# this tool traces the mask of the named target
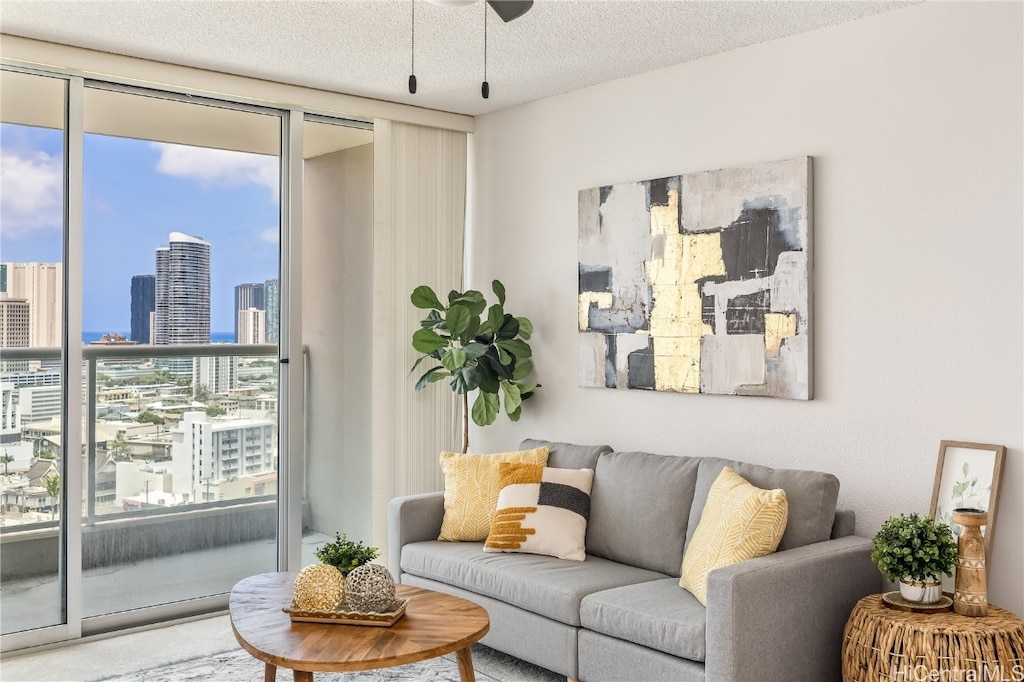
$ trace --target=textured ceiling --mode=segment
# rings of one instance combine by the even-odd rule
[[[465,114],[476,115],[718,53],[859,18],[912,4],[904,1],[760,0],[695,1],[685,0],[537,0],[528,13],[506,25],[491,12],[488,17],[488,75],[490,99],[482,99],[484,2],[453,8],[416,0],[415,69],[419,85],[417,94],[409,95],[411,0],[1,0],[0,32],[26,37]]]

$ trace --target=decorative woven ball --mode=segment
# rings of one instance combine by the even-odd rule
[[[363,565],[353,570],[347,575],[345,588],[346,594],[346,603],[353,609],[363,612],[385,612],[395,600],[395,585],[392,575],[384,565],[370,563]]]
[[[335,609],[345,596],[345,578],[337,568],[328,564],[321,563],[308,566],[301,570],[294,583],[294,608],[312,611],[330,611]]]

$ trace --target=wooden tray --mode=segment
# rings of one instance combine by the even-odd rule
[[[901,596],[899,591],[891,591],[882,595],[882,603],[889,608],[906,612],[919,613],[940,613],[952,611],[952,599],[944,594],[939,601],[931,604],[924,605],[906,600]]]
[[[365,612],[346,610],[343,602],[338,610],[330,611],[313,611],[298,609],[290,606],[281,609],[288,614],[293,622],[308,622],[389,627],[399,620],[405,613],[408,599],[396,599],[385,612]]]

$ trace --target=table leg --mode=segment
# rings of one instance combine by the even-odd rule
[[[475,682],[475,674],[472,661],[471,648],[468,646],[456,652],[459,672],[461,682]]]
[[[310,671],[304,671],[294,670],[294,682],[313,682],[313,673]]]
[[[277,667],[270,663],[265,663],[265,669],[264,682],[276,682]]]

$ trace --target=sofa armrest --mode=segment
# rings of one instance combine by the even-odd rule
[[[706,681],[711,682],[747,682],[754,679],[764,682],[823,682],[840,679],[842,636],[845,624],[856,602],[866,595],[879,592],[882,587],[881,575],[870,559],[872,541],[858,536],[847,536],[776,553],[712,571],[708,576]]]
[[[401,578],[401,550],[404,545],[414,542],[437,540],[439,535],[444,515],[444,492],[432,492],[395,498],[389,501],[388,510],[388,568],[397,582]]]

